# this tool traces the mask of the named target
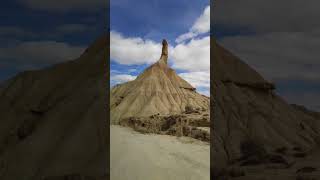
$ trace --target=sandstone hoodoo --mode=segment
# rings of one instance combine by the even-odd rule
[[[168,44],[166,40],[164,39],[162,42],[163,48],[162,46],[162,51],[160,59],[163,59],[164,63],[167,64],[168,56]]]
[[[111,103],[110,107],[111,113],[111,122],[117,124],[122,120],[131,117],[139,117],[143,118],[155,115],[169,115],[180,114],[186,111],[186,107],[190,107],[192,109],[197,109],[207,111],[209,110],[209,98],[198,93],[195,88],[186,81],[177,75],[177,74],[173,69],[168,66],[168,44],[166,40],[163,40],[162,45],[162,52],[159,60],[149,67],[134,80],[126,83],[114,86],[111,91]]]
[[[270,177],[276,176],[280,179],[291,179],[289,168],[293,168],[293,172],[308,161],[302,157],[312,156],[318,152],[320,141],[320,120],[318,114],[296,106],[291,105],[286,102],[274,92],[275,86],[266,80],[238,58],[222,47],[218,45],[215,41],[211,41],[211,47],[213,74],[211,82],[215,93],[212,94],[213,100],[213,106],[211,107],[213,123],[212,147],[211,162],[213,169],[217,169],[240,166],[243,172],[238,174],[246,175],[245,179],[255,179],[251,177],[265,176]],[[272,173],[276,167],[288,169],[278,173]],[[223,176],[219,170],[217,176]],[[257,167],[257,171],[253,170],[253,166]],[[313,158],[320,159],[319,156]],[[320,167],[319,164],[313,166]],[[248,172],[245,170],[248,166]]]

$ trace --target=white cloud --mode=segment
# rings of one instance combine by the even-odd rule
[[[129,69],[128,72],[131,73],[136,72],[138,70],[133,68],[131,69]]]
[[[110,79],[111,85],[112,86],[118,84],[120,84],[126,82],[131,81],[137,78],[136,77],[136,76],[129,75],[127,74],[114,74],[116,75],[111,75]]]
[[[201,33],[205,33],[210,31],[210,6],[207,6],[204,11],[202,15],[198,18],[194,24],[191,29],[192,32],[195,32],[200,34]]]
[[[127,65],[140,64],[150,64],[156,62],[160,58],[162,45],[153,41],[149,40],[144,40],[141,38],[126,38],[117,32],[111,31],[110,38],[110,43],[111,59],[118,63]],[[169,58],[173,63],[173,68],[182,70],[195,71],[209,71],[210,65],[210,37],[209,36],[199,39],[193,39],[189,42],[180,44],[174,47],[170,46],[169,49]]]
[[[210,70],[210,37],[208,36],[201,39],[193,39],[188,43],[187,44],[181,43],[183,44],[178,44],[172,51],[173,68],[184,70],[193,71],[204,71],[209,72]]]
[[[209,96],[210,88],[210,37],[206,36],[201,38],[197,37],[210,31],[210,6],[207,6],[201,16],[196,21],[190,29],[188,33],[182,35],[177,39],[181,39],[185,40],[188,39],[191,41],[185,42],[180,41],[176,46],[169,46],[169,61],[172,62],[172,68],[184,71],[184,73],[180,73],[179,75],[197,89],[199,93]],[[127,65],[138,64],[150,64],[155,62],[160,58],[162,45],[159,43],[151,40],[147,40],[137,37],[125,37],[119,33],[111,30],[110,37],[110,43],[111,59],[118,63]],[[132,75],[123,75],[121,78],[128,78],[124,81],[119,80],[116,82],[125,82],[132,79]],[[111,84],[114,84],[116,80],[114,78],[119,78],[121,77],[115,75],[112,80]]]
[[[169,59],[172,63],[173,68],[185,71],[187,72],[178,74],[192,85],[197,88],[198,92],[209,96],[210,80],[210,37],[208,36],[201,39],[193,39],[187,43],[178,44],[176,47],[169,47]],[[161,44],[148,40],[144,40],[140,38],[125,38],[118,33],[114,32],[111,32],[111,41],[110,45],[111,55],[111,59],[121,64],[131,65],[134,64],[150,64],[155,62],[159,59],[161,52]],[[118,71],[116,75],[112,75],[111,80],[112,85],[121,83],[126,82],[135,78],[135,76],[119,74],[118,75]],[[136,71],[130,69],[129,72]]]
[[[197,92],[200,94],[204,95],[208,97],[210,97],[210,88],[207,88],[203,89],[197,89]]]
[[[123,37],[120,33],[114,31],[110,31],[110,51],[111,59],[121,64],[131,65],[134,64],[150,64],[155,62],[160,58],[162,45],[153,41],[149,40],[144,40],[141,38],[133,37],[135,38],[127,38]]]
[[[197,19],[189,31],[189,32],[186,33],[179,36],[176,40],[177,43],[180,43],[184,41],[195,37],[201,34],[206,33],[210,31],[210,6],[207,6],[200,17]]]
[[[197,72],[193,72],[179,73],[180,78],[181,77],[190,83],[190,84],[198,89],[201,88],[210,88],[210,73],[208,72],[203,72],[199,71]]]
[[[175,41],[176,43],[180,43],[186,40],[196,37],[198,34],[194,32],[190,32],[183,34],[178,37]]]

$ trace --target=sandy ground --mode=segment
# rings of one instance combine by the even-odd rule
[[[208,143],[203,142],[186,137],[180,138],[165,135],[145,134],[141,134],[130,129],[118,126],[111,126],[110,130],[110,153],[111,179],[114,180],[192,180],[210,180],[210,147]]]

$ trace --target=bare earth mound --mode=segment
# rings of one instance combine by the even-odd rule
[[[108,146],[107,148],[108,129],[106,116],[107,112],[106,105],[106,90],[107,86],[106,69],[106,63],[108,39],[106,35],[93,43],[76,61],[70,61],[41,70],[24,72],[9,80],[0,90],[0,180],[28,180],[93,179],[106,179]]]
[[[209,108],[209,98],[202,95],[196,92],[194,87],[178,76],[174,70],[167,65],[168,51],[167,49],[168,45],[164,39],[163,44],[163,50],[159,61],[149,67],[133,81],[118,85],[112,88],[110,98],[111,96],[111,103],[110,107],[111,115],[111,122],[117,124],[124,118],[135,117],[148,117],[155,114],[166,115],[179,114],[185,111],[187,106],[194,108],[205,109],[207,112]]]
[[[213,41],[211,47],[213,58],[212,64],[213,70],[213,78],[211,79],[213,87],[212,97],[213,127],[212,141],[213,153],[211,157],[212,169],[216,178],[225,178],[225,176],[247,179],[253,179],[265,177],[269,177],[273,179],[292,179],[292,176],[297,177],[303,170],[299,171],[303,166],[319,169],[320,163],[313,164],[307,163],[307,157],[316,156],[319,148],[320,138],[320,119],[318,114],[297,106],[289,105],[274,92],[274,85],[266,81],[256,72],[236,57]],[[317,172],[311,170],[306,174],[311,174]]]

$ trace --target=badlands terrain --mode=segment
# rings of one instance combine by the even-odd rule
[[[109,134],[108,129],[107,109],[108,105],[106,89],[108,88],[107,72],[108,64],[105,59],[108,55],[108,38],[106,35],[99,38],[77,59],[59,64],[40,70],[23,72],[8,80],[0,89],[0,180],[31,180],[94,179],[100,180],[108,178],[108,160],[109,148],[108,144]]]
[[[211,43],[211,62],[213,78],[211,80],[211,85],[213,89],[211,105],[212,119],[212,137],[211,145],[212,149],[211,158],[211,169],[212,176],[216,179],[241,179],[245,180],[266,179],[277,179],[281,180],[292,179],[302,180],[311,179],[319,179],[320,161],[319,151],[320,139],[320,122],[319,113],[310,111],[302,106],[294,105],[289,104],[275,93],[275,85],[267,81],[260,75],[241,60],[219,45],[213,40]]]
[[[209,98],[198,93],[194,87],[177,75],[175,71],[168,66],[168,45],[165,39],[163,43],[162,53],[158,61],[146,69],[134,80],[126,83],[117,85],[112,88],[110,95],[111,130],[110,137],[111,147],[110,157],[111,155],[110,174],[112,179],[117,180],[163,179],[182,180],[187,180],[210,179],[210,123]]]
[[[155,175],[152,179],[209,179],[209,172],[214,179],[272,180],[304,180],[319,179],[320,161],[320,115],[301,106],[289,104],[275,93],[275,85],[267,81],[253,69],[211,39],[211,84],[212,90],[211,99],[200,94],[188,83],[179,77],[167,64],[168,50],[166,41],[159,61],[149,67],[133,81],[115,86],[108,95],[108,78],[106,57],[108,57],[108,35],[97,39],[78,59],[40,70],[23,72],[1,84],[0,89],[0,179],[7,180],[18,179],[35,180],[86,179],[107,179],[111,176],[115,179],[141,179]],[[110,119],[108,117],[109,107],[111,112]],[[109,153],[109,138],[111,147]],[[209,141],[211,146],[210,154]],[[171,171],[165,168],[170,167]]]

